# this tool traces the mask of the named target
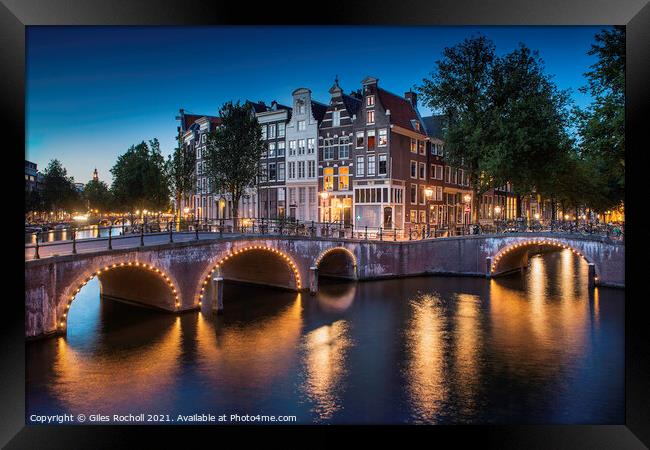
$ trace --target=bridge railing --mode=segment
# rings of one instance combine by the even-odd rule
[[[186,221],[160,221],[156,220],[130,225],[124,223],[116,226],[62,227],[44,232],[38,231],[26,233],[26,259],[39,259],[45,250],[45,256],[74,254],[80,251],[95,251],[105,249],[113,249],[113,243],[131,239],[131,246],[140,246],[178,241],[225,238],[244,235],[269,236],[291,236],[317,239],[321,238],[384,241],[409,241],[442,238],[463,235],[540,232],[548,232],[587,236],[601,236],[613,241],[624,242],[624,234],[615,232],[616,228],[592,229],[588,232],[562,227],[533,227],[519,228],[497,223],[494,227],[472,225],[450,229],[437,227],[431,224],[414,224],[407,229],[360,226],[338,222],[322,222],[281,219],[267,219],[241,218],[236,220],[226,219]]]

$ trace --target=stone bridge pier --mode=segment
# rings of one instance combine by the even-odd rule
[[[66,255],[26,261],[25,274],[25,316],[27,337],[34,337],[66,332],[68,312],[81,289],[95,277],[99,279],[102,296],[176,313],[200,308],[205,301],[216,314],[227,308],[227,299],[222,298],[224,282],[249,283],[296,291],[308,290],[315,294],[321,277],[354,280],[367,280],[422,275],[461,275],[490,277],[502,275],[525,266],[530,253],[549,250],[568,249],[588,261],[594,284],[624,287],[624,246],[604,240],[527,233],[519,235],[472,236],[416,241],[388,242],[336,239],[313,239],[298,237],[248,237],[180,242]]]

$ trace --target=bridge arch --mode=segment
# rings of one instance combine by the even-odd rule
[[[111,226],[112,224],[111,220],[107,219],[103,219],[98,222],[98,226],[102,226],[103,227],[107,226]]]
[[[490,268],[490,275],[497,276],[527,266],[528,262],[528,255],[531,249],[555,249],[560,250],[567,249],[577,256],[581,257],[587,264],[592,264],[591,260],[584,252],[565,241],[551,238],[531,238],[513,242],[501,248],[492,258]],[[596,282],[598,278],[598,274],[594,273]],[[594,271],[596,270],[594,263]]]
[[[353,252],[346,248],[341,246],[337,246],[325,250],[320,253],[314,261],[313,266],[317,268],[319,276],[325,276],[337,278],[357,279],[357,259]]]
[[[302,289],[302,282],[298,266],[292,257],[287,253],[266,245],[249,245],[241,248],[230,250],[226,255],[220,256],[216,262],[210,264],[200,279],[201,284],[196,295],[196,305],[201,305],[214,273],[217,272],[219,276],[227,280],[242,281],[254,284],[260,284],[292,289],[298,291]],[[290,279],[285,280],[279,284],[270,278],[266,279],[266,274],[259,274],[265,262],[271,264],[279,259],[289,270]],[[261,279],[245,279],[241,277],[241,270],[249,270],[261,275]],[[271,260],[257,259],[261,256],[271,256]],[[271,267],[265,267],[270,270],[273,275],[277,277],[277,272],[273,272]],[[240,262],[239,266],[233,265],[234,262]]]
[[[158,279],[159,283],[159,287],[164,287],[168,289],[169,297],[174,302],[174,306],[170,308],[177,311],[181,305],[179,295],[179,291],[176,284],[166,272],[150,264],[137,261],[127,261],[125,262],[115,263],[98,268],[91,273],[87,273],[76,279],[66,290],[63,295],[63,302],[65,306],[57,319],[57,326],[60,332],[65,332],[67,327],[68,313],[73,302],[83,287],[94,278],[98,278],[101,282],[101,274],[107,275],[110,272],[115,273],[121,271],[143,271],[154,279]]]

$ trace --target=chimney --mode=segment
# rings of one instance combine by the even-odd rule
[[[417,94],[411,90],[410,90],[404,94],[405,99],[409,100],[413,107],[416,108],[417,108]]]

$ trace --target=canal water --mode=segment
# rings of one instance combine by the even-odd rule
[[[100,228],[96,225],[82,226],[76,233],[76,239],[80,240],[83,239],[107,237],[109,236],[109,228],[105,227]],[[39,243],[44,242],[50,242],[72,240],[72,232],[67,228],[61,229],[54,229],[40,233],[39,238]],[[25,244],[36,244],[36,233],[26,232],[25,235]],[[122,228],[120,225],[110,229],[110,234],[113,236],[118,236],[122,234]]]
[[[27,418],[32,414],[169,414],[172,421],[180,414],[294,415],[299,423],[387,424],[538,423],[605,424],[624,423],[624,290],[602,288],[587,289],[587,265],[568,250],[532,257],[527,271],[496,280],[454,277],[423,277],[349,284],[323,284],[317,296],[233,285],[226,286],[224,316],[192,312],[177,316],[99,298],[98,282],[88,283],[70,309],[68,337],[46,339],[27,343]]]

